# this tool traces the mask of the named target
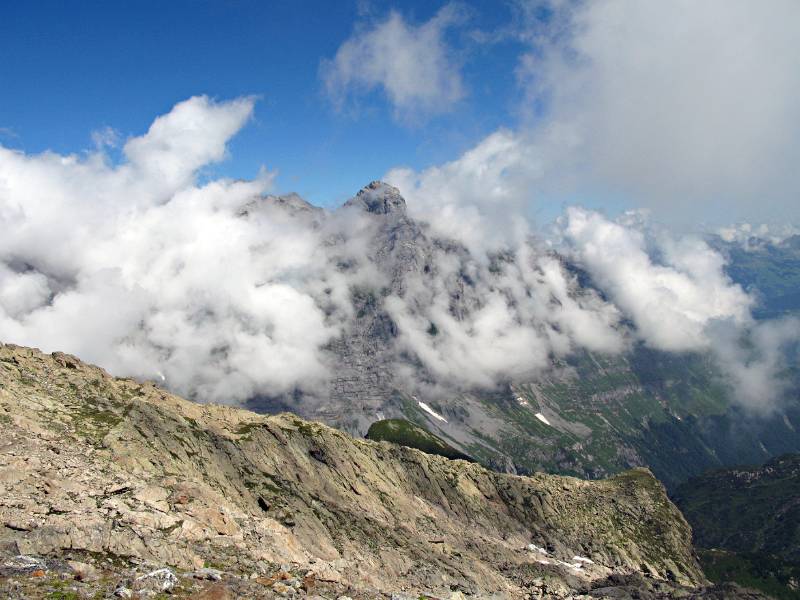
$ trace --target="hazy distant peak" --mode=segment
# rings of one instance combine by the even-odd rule
[[[287,194],[278,196],[270,195],[265,198],[267,200],[275,204],[286,208],[293,211],[317,211],[322,209],[311,204],[295,192],[291,192]]]
[[[325,210],[308,202],[296,193],[292,192],[284,195],[275,195],[269,194],[255,197],[251,200],[242,206],[238,212],[239,216],[247,216],[253,212],[257,212],[263,210],[276,209],[290,216],[305,215],[317,215]]]
[[[357,207],[370,213],[375,214],[384,214],[388,215],[393,214],[405,215],[406,211],[406,203],[398,189],[390,185],[380,181],[373,181],[359,191],[355,197],[347,201],[344,205],[346,207]]]

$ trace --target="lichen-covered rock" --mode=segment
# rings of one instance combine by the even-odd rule
[[[383,442],[355,439],[335,429],[287,414],[268,417],[224,406],[198,405],[169,394],[151,384],[113,378],[99,369],[62,354],[47,355],[31,349],[0,344],[0,523],[0,547],[14,546],[16,553],[35,556],[93,556],[135,565],[143,563],[195,572],[206,567],[241,574],[269,572],[272,564],[299,570],[291,589],[327,585],[389,593],[400,591],[448,598],[455,590],[470,596],[522,597],[548,589],[580,594],[618,574],[691,590],[705,582],[692,550],[688,525],[648,470],[634,470],[599,482],[539,474],[527,477],[495,473],[475,464],[431,455]]]

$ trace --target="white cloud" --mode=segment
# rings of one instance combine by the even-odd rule
[[[535,151],[513,132],[501,130],[493,134],[458,159],[440,166],[433,166],[419,173],[407,168],[395,168],[385,175],[384,179],[399,189],[409,203],[409,211],[416,217],[426,220],[441,235],[461,241],[478,254],[488,248],[495,248],[511,241],[518,241],[528,233],[528,225],[524,215],[524,205],[530,198],[525,189],[541,175]]]
[[[455,5],[446,5],[430,20],[419,25],[410,24],[397,12],[392,11],[387,19],[357,31],[339,47],[333,59],[321,63],[321,75],[329,95],[340,107],[349,97],[380,88],[391,104],[397,118],[414,120],[420,117],[448,111],[465,94],[459,69],[445,41],[446,30],[460,20],[460,12]]]
[[[318,298],[342,297],[341,286],[320,254],[320,233],[302,222],[271,214],[267,206],[242,216],[242,208],[261,196],[271,183],[267,173],[252,181],[216,180],[199,187],[194,180],[198,169],[225,156],[226,141],[249,119],[253,106],[251,98],[219,103],[198,96],[180,104],[156,120],[146,134],[125,143],[126,162],[114,167],[101,152],[83,158],[46,153],[32,156],[0,147],[0,300],[0,339],[52,350],[66,350],[122,374],[153,378],[163,372],[172,389],[203,400],[239,401],[260,393],[272,394],[317,385],[328,376],[321,348],[338,331],[335,318],[327,318]]]
[[[715,356],[734,395],[742,404],[756,411],[768,414],[780,406],[788,387],[789,379],[785,376],[792,345],[796,356],[798,342],[800,338],[800,319],[788,317],[777,320],[756,323],[742,331],[723,324],[713,328],[711,334],[713,338]]]
[[[800,30],[800,4],[786,0],[770,4],[769,9],[748,0],[664,3],[603,0],[583,3],[551,2],[552,18],[542,19],[540,10],[520,10],[515,35],[530,47],[516,69],[525,95],[524,117],[517,130],[500,129],[451,162],[417,171],[399,166],[385,175],[409,200],[413,214],[429,220],[437,233],[460,240],[474,252],[517,247],[531,232],[528,216],[554,200],[565,202],[578,197],[595,206],[612,197],[624,207],[648,209],[654,221],[702,230],[738,219],[786,223],[797,218],[797,168],[800,157],[800,55],[794,49]],[[570,251],[624,317],[631,320],[639,340],[662,351],[712,351],[726,372],[737,372],[736,396],[750,406],[773,405],[779,394],[765,392],[763,382],[779,373],[776,351],[785,342],[751,321],[752,298],[725,276],[723,258],[698,239],[673,237],[642,229],[641,218],[628,214],[614,222],[588,210],[568,208],[562,232]],[[731,328],[737,351],[721,347],[719,329]],[[754,231],[749,226],[720,231],[728,239],[737,239]],[[762,226],[755,233],[775,238],[779,230]],[[595,313],[587,312],[587,323],[598,323]],[[745,350],[755,343],[755,356]]]
[[[324,349],[353,315],[349,292],[354,283],[376,289],[389,284],[370,261],[375,223],[351,210],[332,215],[280,210],[262,197],[272,183],[267,171],[252,181],[215,180],[199,186],[197,170],[225,157],[226,143],[252,115],[252,99],[221,103],[202,97],[187,100],[156,120],[147,133],[125,143],[123,164],[113,165],[102,151],[87,155],[25,154],[0,147],[0,286],[0,340],[72,352],[121,374],[150,377],[165,373],[169,387],[199,400],[240,401],[261,394],[281,394],[300,388],[316,393],[329,378],[329,356]],[[456,161],[418,173],[394,170],[391,179],[407,186],[411,212],[429,221],[432,232],[463,242],[472,252],[471,257],[457,244],[432,244],[432,276],[409,276],[385,304],[398,329],[398,349],[416,356],[438,384],[488,387],[501,380],[535,377],[560,357],[580,349],[606,353],[622,353],[635,337],[662,351],[713,351],[742,401],[763,407],[776,402],[780,388],[767,389],[770,378],[781,376],[783,348],[799,335],[796,323],[781,327],[754,325],[749,314],[752,299],[724,275],[722,257],[698,239],[653,234],[634,213],[615,221],[584,209],[570,208],[562,224],[563,250],[589,273],[600,292],[582,287],[558,257],[535,245],[524,210],[532,189],[556,165],[558,153],[545,152],[526,135],[502,130]],[[552,130],[546,148],[570,148],[570,135]],[[408,360],[397,371],[409,373]]]
[[[800,235],[800,228],[793,224],[771,225],[763,223],[756,225],[744,222],[718,228],[715,232],[723,241],[730,243],[738,243],[748,250],[760,248],[765,244],[779,245],[793,236]]]
[[[655,263],[648,250],[644,233],[611,221],[599,214],[572,206],[567,211],[563,226],[563,233],[575,257],[588,271],[597,285],[631,318],[641,339],[653,348],[676,352],[706,350],[710,345],[707,328],[716,321],[729,320],[739,325],[749,321],[752,299],[724,274],[724,258],[699,239],[685,238],[676,240],[664,235],[658,241],[662,264]]]
[[[402,349],[413,353],[435,378],[437,382],[466,389],[476,386],[492,387],[500,381],[527,381],[549,369],[554,356],[563,357],[580,348],[602,353],[618,353],[626,346],[624,331],[619,326],[620,313],[614,306],[601,300],[597,294],[589,290],[581,290],[575,278],[568,275],[560,262],[550,255],[536,250],[526,242],[515,248],[513,260],[500,258],[493,261],[474,256],[439,253],[434,256],[433,277],[409,278],[404,296],[390,296],[386,301],[387,310],[398,327],[398,343]],[[470,282],[465,284],[464,273]]]
[[[522,206],[581,197],[595,206],[612,196],[631,208],[651,208],[655,219],[688,228],[703,223],[719,226],[737,220],[784,223],[797,219],[797,166],[800,162],[800,54],[795,49],[800,30],[800,4],[791,0],[776,0],[767,8],[750,0],[663,3],[626,0],[573,3],[551,2],[554,16],[545,22],[537,19],[538,11],[519,12],[531,21],[516,24],[530,50],[520,58],[517,71],[525,97],[522,122],[516,130],[500,129],[477,143],[475,147],[449,163],[417,173],[407,169],[394,169],[386,176],[409,197],[420,196],[443,215],[460,215],[477,230],[476,213],[502,211],[501,204],[515,210]]]
[[[615,223],[597,213],[571,207],[561,223],[566,251],[586,269],[597,286],[633,323],[637,337],[650,347],[667,352],[687,352],[708,353],[713,357],[733,398],[743,406],[760,413],[768,413],[781,406],[788,388],[787,368],[792,346],[800,342],[800,319],[790,318],[760,322],[754,320],[749,313],[755,301],[725,275],[723,257],[698,238],[689,236],[680,238],[643,229],[639,218],[626,215]]]
[[[253,98],[242,98],[222,104],[212,103],[206,96],[199,96],[177,104],[169,113],[156,119],[149,129],[146,135],[128,140],[123,150],[131,166],[143,176],[154,180],[158,178],[171,191],[189,183],[198,169],[208,163],[220,161],[225,155],[226,143],[243,125],[253,112]]]
[[[91,132],[91,138],[97,150],[101,150],[105,147],[114,148],[118,145],[120,136],[119,132],[110,126],[106,126]]]
[[[795,43],[800,33],[800,4],[791,0],[772,1],[768,7],[750,0],[713,0],[699,3],[686,0],[670,3],[607,0],[576,4],[559,4],[554,34],[523,61],[520,71],[531,96],[545,102],[548,110],[544,126],[571,126],[581,142],[569,168],[577,171],[584,191],[605,187],[628,195],[637,206],[652,206],[661,220],[676,218],[691,223],[708,219],[770,215],[778,220],[796,216],[797,168],[800,157],[800,55]]]

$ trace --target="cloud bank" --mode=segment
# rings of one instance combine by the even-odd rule
[[[231,402],[303,392],[323,398],[337,365],[329,345],[355,326],[354,290],[369,290],[390,318],[397,372],[411,380],[425,371],[424,385],[464,389],[532,379],[547,371],[555,359],[581,350],[618,355],[641,343],[665,352],[712,352],[743,404],[767,410],[779,404],[788,348],[800,337],[797,320],[759,324],[749,315],[754,300],[724,274],[724,258],[696,236],[679,237],[649,226],[639,213],[628,213],[615,220],[581,207],[568,208],[547,240],[535,237],[514,186],[533,185],[546,168],[529,169],[538,159],[522,135],[502,131],[456,161],[421,172],[393,170],[393,179],[407,182],[417,221],[408,219],[394,190],[372,185],[362,193],[377,195],[374,214],[350,207],[331,213],[312,207],[296,196],[270,197],[271,175],[264,170],[252,181],[213,180],[199,184],[198,172],[226,156],[226,143],[251,118],[254,102],[249,97],[222,103],[195,96],[155,120],[146,134],[125,141],[122,162],[114,165],[102,149],[86,155],[26,154],[0,147],[0,279],[0,339],[51,350],[67,350],[119,374],[164,379],[172,389],[198,400]]]
[[[769,9],[748,0],[661,3],[626,0],[603,0],[596,2],[520,2],[516,21],[498,36],[502,41],[512,37],[524,46],[516,67],[523,116],[515,127],[496,130],[452,162],[416,172],[398,167],[386,176],[408,196],[425,198],[425,214],[457,215],[468,221],[478,213],[492,215],[500,205],[538,209],[553,199],[575,199],[597,205],[610,198],[632,209],[649,208],[655,219],[690,230],[700,223],[721,226],[736,221],[787,223],[797,219],[798,165],[800,161],[800,54],[794,50],[800,29],[800,4],[787,0],[771,3]]]
[[[768,208],[774,220],[788,216],[796,200],[797,176],[795,166],[800,158],[800,56],[793,51],[800,21],[800,5],[789,0],[772,3],[768,10],[749,0],[664,3],[644,3],[631,0],[606,0],[599,2],[557,5],[555,23],[542,41],[520,63],[519,74],[529,96],[548,105],[547,121],[542,127],[570,127],[581,144],[572,166],[589,186],[604,185],[632,197],[638,205],[656,208],[663,220],[671,210],[694,219],[719,217],[720,212],[763,215]]]
[[[453,161],[419,171],[399,166],[385,175],[410,200],[411,211],[443,236],[458,238],[478,255],[518,246],[532,231],[528,216],[556,199],[584,198],[587,204],[601,204],[609,198],[635,209],[647,209],[653,220],[687,230],[713,229],[735,220],[782,223],[758,229],[764,235],[781,230],[783,239],[794,230],[784,224],[797,218],[797,165],[800,159],[800,55],[793,51],[800,21],[800,4],[779,0],[767,9],[745,0],[668,4],[644,3],[633,0],[603,0],[599,2],[519,2],[516,22],[492,39],[514,38],[526,47],[516,67],[524,115],[517,127],[496,130]],[[643,226],[626,214],[615,220],[594,211],[572,207],[558,222],[556,247],[588,273],[605,298],[619,310],[634,339],[663,352],[713,352],[720,367],[731,376],[736,396],[750,407],[772,408],[783,391],[770,377],[779,375],[786,339],[772,333],[777,328],[752,321],[753,299],[725,275],[723,257],[695,236],[677,237]],[[725,239],[739,239],[751,232],[751,227],[720,229]],[[782,324],[788,338],[796,335],[793,323]]]
[[[556,257],[536,250],[531,244],[522,243],[513,251],[486,261],[449,253],[434,254],[434,276],[409,276],[406,294],[389,296],[386,301],[387,311],[397,325],[399,347],[412,353],[440,383],[444,383],[452,389],[491,388],[501,382],[530,380],[550,369],[553,357],[563,357],[579,349],[608,354],[617,353],[628,347],[627,333],[619,325],[621,315],[615,306],[602,300],[594,290],[581,289],[576,277],[570,274]]]
[[[227,141],[249,120],[254,106],[251,98],[217,103],[202,96],[181,103],[154,122],[147,133],[125,142],[123,163],[113,166],[101,151],[84,157],[47,153],[31,156],[0,147],[0,301],[0,339],[74,353],[118,373],[154,379],[164,375],[172,388],[198,399],[224,401],[241,400],[259,393],[280,393],[324,379],[327,369],[319,349],[337,330],[313,296],[320,286],[336,286],[327,281],[324,261],[317,260],[318,236],[311,228],[301,228],[257,210],[243,217],[241,209],[271,186],[269,173],[251,181],[216,180],[200,186],[196,181],[199,168],[224,158]]]

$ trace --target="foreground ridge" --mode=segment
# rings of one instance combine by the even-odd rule
[[[620,597],[620,590],[637,589],[657,597],[706,597],[705,580],[691,548],[691,529],[648,470],[636,469],[605,480],[591,481],[540,474],[527,477],[495,473],[472,463],[427,454],[385,442],[356,439],[340,431],[287,414],[265,416],[232,407],[196,404],[170,394],[152,384],[116,378],[69,355],[0,344],[0,548],[5,556],[0,572],[0,591],[24,597],[60,584],[72,573],[84,584],[119,595],[162,591],[223,594],[209,597],[272,597],[276,595],[318,593],[330,598],[345,593],[352,597],[463,597]]]

